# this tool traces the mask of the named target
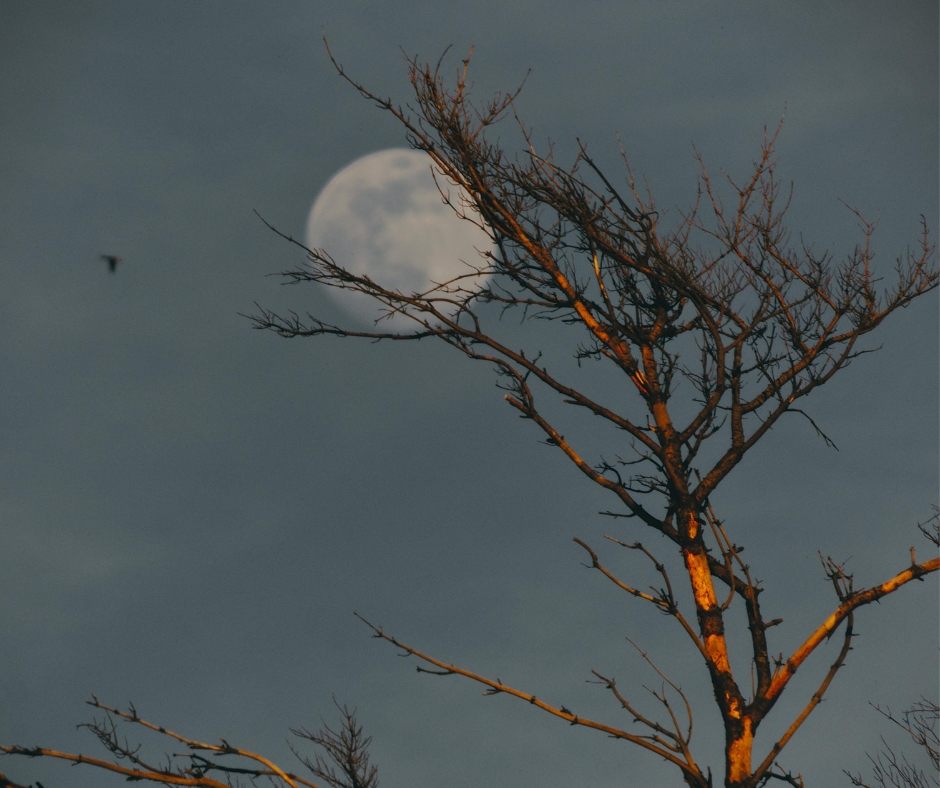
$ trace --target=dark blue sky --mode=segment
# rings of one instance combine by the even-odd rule
[[[360,709],[386,786],[675,786],[678,775],[634,748],[567,727],[507,698],[481,698],[479,686],[424,676],[369,637],[353,609],[428,652],[613,722],[628,723],[600,690],[584,682],[594,667],[637,689],[656,681],[623,638],[638,641],[702,706],[693,747],[700,762],[721,767],[704,668],[667,619],[645,610],[584,570],[573,535],[598,544],[605,533],[636,539],[630,525],[595,514],[611,505],[503,403],[492,373],[431,344],[389,347],[324,340],[286,342],[248,327],[253,304],[340,316],[314,288],[282,289],[268,274],[301,263],[297,251],[266,230],[251,210],[299,238],[311,203],[332,174],[361,155],[405,143],[402,129],[336,77],[320,40],[324,34],[349,72],[379,94],[410,98],[402,52],[433,60],[453,44],[452,66],[473,46],[476,96],[513,88],[532,70],[518,104],[521,117],[566,160],[579,137],[618,178],[618,137],[665,207],[695,198],[695,145],[714,172],[745,173],[758,152],[762,129],[786,118],[779,145],[781,177],[794,181],[793,234],[842,258],[859,238],[855,220],[839,199],[880,220],[875,249],[885,272],[916,238],[919,215],[938,228],[938,12],[935,2],[882,3],[460,2],[0,2],[0,410],[5,416],[0,447],[0,741],[96,752],[91,737],[73,726],[91,717],[82,702],[93,694],[114,705],[133,699],[142,715],[203,740],[222,737],[289,763],[287,728],[331,718],[331,695]],[[782,422],[726,484],[716,504],[764,582],[774,650],[791,651],[834,605],[816,551],[848,559],[861,586],[879,582],[902,568],[938,495],[938,299],[932,294],[892,319],[872,342],[883,350],[859,360],[806,403],[842,451],[828,450],[799,418]],[[938,589],[935,577],[858,614],[855,649],[824,702],[781,759],[816,785],[843,785],[842,768],[863,769],[884,728],[868,701],[899,708],[937,691]],[[47,788],[104,785],[105,776],[35,761],[3,759],[0,769],[18,782],[42,781]],[[835,643],[805,668],[757,748],[808,698],[835,652]],[[642,578],[643,566],[611,553],[610,562]],[[110,277],[101,252],[125,258]]]

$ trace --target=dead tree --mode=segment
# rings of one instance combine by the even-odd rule
[[[412,148],[426,152],[438,171],[441,195],[465,221],[475,222],[488,233],[494,247],[467,264],[466,274],[421,292],[403,293],[348,269],[325,249],[308,249],[306,266],[282,274],[289,283],[307,282],[369,294],[390,315],[407,315],[415,328],[409,332],[384,330],[381,318],[372,330],[358,331],[295,314],[279,315],[259,307],[254,326],[288,337],[332,336],[401,341],[435,339],[497,369],[506,400],[586,476],[617,499],[612,515],[627,517],[673,544],[694,602],[694,616],[680,609],[674,583],[663,562],[638,541],[618,542],[649,557],[663,584],[651,593],[613,576],[590,546],[579,540],[593,566],[622,589],[674,618],[705,662],[724,725],[725,785],[736,788],[761,786],[773,777],[802,784],[776,766],[777,756],[819,702],[851,649],[854,611],[939,568],[940,558],[918,562],[913,551],[893,577],[861,590],[833,559],[822,559],[837,596],[835,609],[788,658],[774,660],[766,633],[779,620],[767,620],[761,606],[761,588],[741,556],[740,536],[732,534],[710,504],[714,492],[754,445],[787,414],[802,414],[829,443],[800,401],[869,349],[860,342],[891,314],[938,286],[933,247],[923,218],[916,251],[899,257],[889,285],[882,285],[872,266],[872,225],[857,213],[863,238],[842,263],[805,245],[794,247],[784,221],[790,195],[777,179],[773,135],[765,135],[761,153],[746,181],[730,182],[730,204],[702,165],[697,203],[671,227],[665,227],[650,192],[638,189],[628,166],[623,190],[604,172],[582,144],[572,167],[558,166],[550,150],[541,155],[513,110],[514,92],[477,107],[470,102],[466,60],[450,88],[436,66],[409,60],[414,106],[402,107],[359,84],[334,60],[338,72],[364,97],[402,122]],[[533,695],[435,659],[373,626],[374,633],[444,673],[462,675],[486,685],[490,692],[512,694],[561,719],[637,744],[675,764],[689,786],[710,786],[711,776],[692,758],[689,727],[663,695],[665,722],[644,717],[612,679],[596,676],[646,731],[630,732],[546,704]],[[580,364],[597,361],[620,375],[624,385],[613,403],[597,398],[534,348],[518,348],[498,318],[505,312],[562,324],[573,337],[571,351]],[[842,626],[842,649],[819,687],[780,739],[766,753],[752,754],[753,736],[805,661]],[[554,399],[598,417],[610,427],[612,459],[585,456],[575,436],[547,411],[541,398]],[[729,662],[726,632],[738,602],[750,637],[754,690],[749,694]],[[512,157],[487,132],[506,115],[515,120],[525,152]]]
[[[221,738],[218,744],[203,742],[177,733],[141,718],[132,703],[126,712],[106,705],[94,697],[88,704],[104,715],[80,726],[92,732],[102,746],[111,753],[113,761],[40,747],[0,746],[0,752],[33,758],[42,757],[66,761],[75,765],[86,765],[123,776],[128,781],[144,781],[197,788],[234,788],[245,783],[282,788],[321,788],[321,785],[282,768],[262,755],[233,745]],[[293,752],[310,773],[331,788],[378,788],[377,768],[370,765],[369,746],[371,739],[365,736],[355,717],[355,710],[336,704],[343,720],[337,731],[325,724],[315,733],[303,728],[290,731],[297,737],[313,743],[320,750],[311,758],[292,747]],[[141,728],[171,741],[176,748],[183,747],[187,752],[168,754],[158,761],[144,755],[141,744],[132,745],[121,731],[121,723]],[[27,788],[10,781],[0,772],[0,788]]]
[[[611,540],[648,558],[662,583],[649,592],[612,574],[592,547],[576,538],[594,567],[619,588],[674,619],[704,662],[724,726],[724,784],[730,788],[755,788],[775,779],[802,787],[802,777],[782,770],[776,759],[824,695],[851,649],[855,611],[940,568],[940,557],[918,562],[913,547],[895,576],[860,589],[838,562],[820,557],[838,600],[832,611],[787,658],[773,658],[766,631],[782,620],[768,620],[761,606],[762,587],[740,555],[744,547],[710,504],[714,492],[757,442],[788,413],[800,414],[830,443],[801,405],[801,400],[869,350],[860,342],[890,315],[938,286],[933,247],[923,218],[916,251],[898,257],[890,284],[884,286],[872,268],[872,225],[860,216],[862,239],[841,264],[805,245],[793,246],[784,220],[790,196],[776,178],[775,135],[766,136],[750,177],[730,184],[732,199],[727,205],[702,165],[697,203],[673,226],[666,227],[650,193],[639,190],[627,166],[626,188],[618,188],[582,145],[572,167],[559,167],[550,152],[540,154],[513,110],[514,92],[477,107],[470,103],[466,60],[451,89],[437,67],[409,60],[416,107],[408,109],[375,95],[337,69],[361,95],[400,120],[414,149],[426,152],[440,174],[441,195],[463,219],[479,224],[494,245],[468,264],[466,274],[421,292],[403,293],[349,270],[324,249],[306,249],[307,264],[283,274],[287,283],[313,283],[368,294],[389,314],[413,320],[414,331],[354,330],[295,314],[279,315],[259,307],[254,326],[287,337],[333,336],[395,341],[441,340],[467,357],[496,367],[507,401],[583,474],[617,500],[610,516],[628,518],[669,542],[681,578],[639,541]],[[712,771],[696,762],[691,750],[692,708],[677,685],[663,676],[662,719],[645,716],[615,681],[596,671],[595,678],[635,720],[631,731],[550,705],[532,694],[437,659],[370,624],[374,634],[421,660],[423,672],[466,677],[487,686],[487,694],[509,694],[559,719],[635,744],[675,765],[689,787],[712,787]],[[37,748],[3,747],[10,754],[55,757],[98,766],[138,780],[222,788],[209,772],[271,778],[293,788],[310,783],[245,750],[190,741],[120,711],[98,708],[169,735],[196,752],[182,771],[147,765],[103,723],[92,729],[116,757],[131,766]],[[500,317],[507,312],[561,326],[572,337],[571,352],[579,364],[603,363],[623,382],[614,402],[604,402],[533,348],[518,347]],[[841,648],[818,688],[767,753],[752,754],[753,737],[801,667],[842,626]],[[575,437],[544,407],[542,397],[593,415],[610,427],[612,459],[586,456]],[[748,632],[753,688],[747,688],[731,667],[726,630],[742,621]],[[525,151],[513,158],[486,132],[506,116],[516,121]],[[240,755],[257,765],[228,768],[216,756]],[[695,615],[680,609],[680,596],[689,593]],[[935,547],[940,541],[935,526],[921,528]],[[334,777],[347,788],[371,786]],[[319,776],[335,786],[318,760]]]

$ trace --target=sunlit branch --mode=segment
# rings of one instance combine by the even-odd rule
[[[0,746],[0,750],[8,754],[32,757],[48,757],[78,764],[85,764],[93,766],[125,776],[131,781],[146,780],[174,785],[197,786],[204,788],[231,788],[227,784],[205,776],[190,777],[165,771],[159,771],[125,767],[108,761],[80,754],[74,754],[38,747],[30,748],[15,746]]]
[[[776,672],[764,698],[767,703],[773,704],[801,665],[823,640],[828,638],[835,629],[854,611],[860,607],[874,602],[895,591],[906,583],[923,577],[940,569],[940,556],[918,564],[914,564],[881,584],[865,590],[852,593],[839,606],[806,640]]]
[[[759,780],[774,764],[777,757],[809,715],[821,701],[825,693],[839,669],[842,667],[851,648],[853,633],[853,615],[850,611],[846,617],[846,627],[842,647],[835,661],[831,666],[819,687],[802,711],[791,724],[787,730],[775,744],[764,760],[754,772],[754,780]]]
[[[438,671],[423,671],[441,675],[461,675],[490,688],[483,694],[492,695],[504,693],[523,700],[555,717],[565,720],[570,724],[604,732],[614,738],[632,742],[662,757],[678,766],[684,773],[688,773],[691,767],[673,752],[643,737],[612,726],[582,717],[562,707],[554,707],[533,695],[504,684],[448,663],[436,659],[398,640],[356,613],[356,614],[373,632],[373,637],[387,641],[404,652],[438,668]]]

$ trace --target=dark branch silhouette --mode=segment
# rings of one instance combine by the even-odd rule
[[[865,782],[860,775],[844,771],[854,785],[863,788],[927,788],[940,785],[940,706],[933,700],[923,698],[901,714],[900,718],[894,716],[890,710],[875,706],[876,710],[892,723],[906,733],[916,746],[917,753],[927,760],[923,766],[919,765],[916,757],[912,761],[906,754],[896,752],[882,736],[883,749],[875,756],[868,755],[872,770],[872,782]]]

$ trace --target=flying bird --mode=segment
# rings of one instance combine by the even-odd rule
[[[108,263],[110,273],[115,273],[117,266],[122,260],[122,258],[116,256],[103,254],[99,256],[102,260]]]

